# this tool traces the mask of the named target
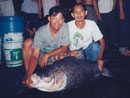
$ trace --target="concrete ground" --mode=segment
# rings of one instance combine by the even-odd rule
[[[104,77],[97,79],[92,80],[91,82],[87,84],[80,88],[72,90],[58,92],[50,93],[39,91],[36,89],[30,89],[25,86],[22,85],[21,82],[25,74],[24,65],[18,67],[10,68],[12,67],[7,67],[5,63],[3,61],[0,65],[0,98],[130,98],[130,57],[123,56],[119,54],[118,49],[118,47],[115,47],[111,49],[106,49],[104,55],[104,59],[109,59],[109,63],[105,66],[109,68],[112,70],[114,76],[112,77]]]

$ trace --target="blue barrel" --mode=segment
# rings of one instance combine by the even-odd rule
[[[23,16],[0,16],[0,36],[2,39],[2,43],[4,40],[3,39],[5,34],[7,34],[11,32],[14,33],[22,33],[23,37],[24,35],[24,23]]]
[[[7,66],[10,67],[16,67],[22,65],[22,57],[18,57],[18,56],[22,56],[21,52],[22,50],[22,44],[24,40],[24,20],[22,16],[0,16],[0,36],[2,40],[2,60],[4,60],[5,61]]]

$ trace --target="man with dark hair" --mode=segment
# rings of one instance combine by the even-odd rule
[[[97,24],[97,18],[95,10],[93,4],[93,0],[77,0],[77,3],[82,3],[84,6],[86,11],[87,9],[88,13],[88,15],[84,18],[89,19],[95,21]]]
[[[45,67],[47,65],[51,64],[56,61],[58,57],[63,56],[63,53],[67,55],[66,52],[67,52],[69,47],[68,47],[70,43],[69,36],[69,31],[68,26],[65,22],[64,24],[64,16],[62,8],[57,6],[55,6],[51,8],[49,12],[49,16],[48,18],[49,22],[48,24],[43,26],[38,29],[34,38],[34,42],[32,39],[29,39],[25,40],[23,50],[23,55],[24,63],[26,71],[26,83],[30,88],[30,82],[32,82],[30,78],[31,75],[34,71],[37,65],[37,61],[39,63],[41,68]],[[39,58],[39,62],[38,60]]]
[[[103,36],[97,25],[94,21],[85,19],[86,14],[87,16],[87,11],[85,11],[84,6],[82,4],[78,3],[76,4],[75,4],[72,10],[73,12],[71,14],[72,16],[75,20],[68,22],[70,35],[70,39],[71,43],[70,48],[71,52],[70,53],[71,56],[80,56],[81,52],[83,51],[85,54],[85,59],[88,60],[95,61],[97,60],[99,67],[100,70],[102,70],[103,61],[102,58],[105,46],[105,42],[104,41]],[[100,44],[96,43],[99,42]]]

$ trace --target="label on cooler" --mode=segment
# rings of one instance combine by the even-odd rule
[[[22,52],[21,48],[17,48],[19,49],[5,49],[5,54],[6,60],[11,61],[9,60],[14,61],[21,60],[22,58]]]

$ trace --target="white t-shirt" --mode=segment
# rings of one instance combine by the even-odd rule
[[[31,0],[24,0],[21,7],[21,11],[24,11],[26,13],[32,13],[37,14],[38,12],[38,4],[35,2]]]
[[[91,20],[85,20],[85,25],[83,29],[81,29],[77,28],[76,23],[75,25],[75,20],[68,22],[69,27],[70,39],[70,44],[71,42],[70,48],[71,52],[73,50],[77,50],[81,48],[86,49],[90,43],[91,44],[93,41],[97,41],[100,40],[103,36],[101,33],[101,32],[95,22]]]
[[[14,16],[15,15],[13,1],[11,0],[0,0],[0,16]]]
[[[50,8],[57,5],[56,2],[56,0],[42,0],[43,8],[44,17],[45,16],[49,14],[49,12]]]
[[[112,11],[113,6],[114,2],[113,4],[114,0],[98,0],[98,4],[99,12],[102,13],[110,13],[108,12]]]

